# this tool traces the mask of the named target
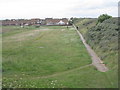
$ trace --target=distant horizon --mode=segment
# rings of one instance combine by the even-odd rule
[[[45,18],[49,17],[56,18],[65,18],[63,17],[69,18],[73,17],[80,18],[96,18],[100,15],[102,14],[106,14],[110,15],[114,17],[118,17],[118,4],[119,0],[86,0],[82,1],[84,0],[1,0],[0,4],[1,8],[0,9],[1,13],[0,16],[0,20],[11,19],[22,19],[39,18]]]
[[[39,18],[39,17],[36,17],[36,18],[6,18],[6,19],[0,19],[0,20],[12,20],[12,19],[19,20],[19,19],[30,20],[30,19],[46,19],[46,18],[53,18],[53,19],[62,19],[62,18],[67,18],[68,19],[72,18],[71,16],[70,18],[67,18],[67,17],[61,17],[61,18],[57,18],[57,17],[46,17],[46,18]],[[73,17],[73,18],[98,18],[98,17]],[[114,17],[112,16],[113,18],[118,18],[118,16]],[[111,16],[111,15],[110,15]]]
[[[18,19],[19,20],[19,19],[25,19],[25,20],[29,20],[29,19],[46,19],[46,18],[52,18],[52,19],[62,19],[62,18],[66,18],[69,19],[72,18],[71,16],[70,18],[67,18],[67,17],[56,18],[56,17],[46,17],[46,18],[38,18],[37,16],[36,18],[6,18],[6,19],[0,19],[0,20],[7,20],[8,19],[8,20],[11,20],[14,19],[17,20]],[[73,17],[73,18],[91,18],[91,17]],[[93,18],[93,17],[92,18]]]

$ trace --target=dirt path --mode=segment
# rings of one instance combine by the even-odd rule
[[[77,70],[85,68],[91,66],[93,64],[89,64],[84,66],[83,66],[69,70],[61,72],[60,72],[53,74],[44,76],[36,77],[39,78],[48,78],[58,76],[60,75],[69,73],[75,71],[73,70]]]
[[[104,72],[108,71],[108,69],[105,65],[104,63],[103,65],[103,61],[101,61],[99,57],[97,55],[86,42],[82,35],[76,28],[74,24],[73,26],[75,27],[75,29],[79,35],[82,41],[86,48],[88,52],[92,58],[92,63],[97,69],[98,70],[102,72]]]

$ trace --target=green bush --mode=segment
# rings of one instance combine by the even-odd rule
[[[113,17],[106,14],[103,14],[99,16],[98,19],[97,24],[100,23],[101,23],[107,19],[112,18]]]

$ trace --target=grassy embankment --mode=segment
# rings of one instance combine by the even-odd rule
[[[110,18],[112,19],[108,19],[103,22],[96,25],[96,23],[97,19],[84,19],[80,20],[78,18],[76,22],[75,20],[75,25],[78,26],[79,26],[79,30],[83,35],[86,40],[86,41],[94,50],[98,55],[104,62],[104,64],[106,64],[109,69],[108,73],[107,71],[106,74],[107,76],[110,80],[113,85],[116,86],[118,85],[118,29],[119,31],[118,26],[118,19],[116,18]]]

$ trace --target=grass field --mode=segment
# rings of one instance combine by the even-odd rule
[[[17,27],[10,26],[7,26],[3,27],[3,52],[2,50],[3,56],[2,58],[3,62],[3,83],[2,85],[5,89],[6,87],[23,88],[112,88],[117,87],[116,83],[112,83],[115,81],[111,81],[110,76],[108,76],[109,71],[107,72],[100,72],[96,70],[94,66],[90,65],[92,62],[91,58],[85,48],[82,42],[72,26],[70,26],[67,30],[67,27],[63,26],[41,26],[40,28],[30,27],[21,28],[16,26]]]

